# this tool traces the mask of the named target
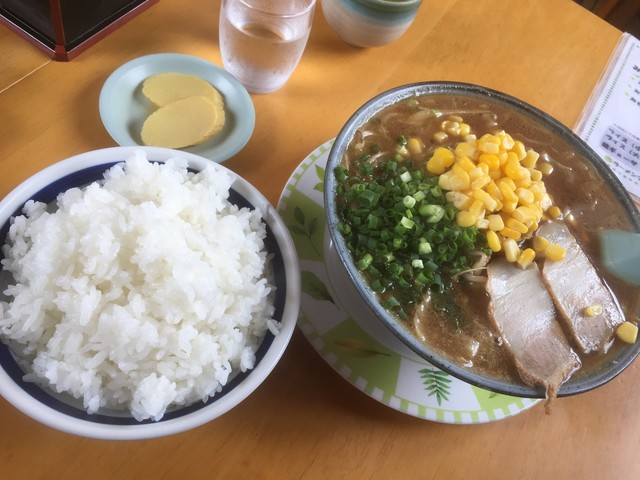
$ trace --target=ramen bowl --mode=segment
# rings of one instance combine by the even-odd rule
[[[354,244],[369,244],[383,252],[380,262],[394,262],[393,248],[362,235],[356,240],[348,236],[352,226],[344,211],[359,208],[381,218],[386,214],[372,199],[370,207],[355,206],[344,198],[344,178],[375,178],[371,171],[361,165],[367,162],[377,168],[390,160],[401,162],[408,157],[424,171],[433,170],[426,163],[437,147],[451,151],[460,143],[475,143],[485,134],[497,135],[501,130],[539,155],[539,165],[546,164],[545,173],[538,174],[546,189],[545,193],[561,213],[561,221],[571,225],[577,240],[605,285],[614,292],[628,321],[637,324],[635,309],[640,291],[609,274],[599,262],[598,232],[602,229],[640,232],[640,215],[618,178],[587,144],[551,116],[509,95],[476,85],[452,82],[425,82],[400,86],[380,94],[367,102],[352,115],[338,134],[328,157],[324,188],[324,198],[329,234],[339,261],[356,290],[373,314],[387,329],[422,358],[463,381],[497,393],[530,398],[570,395],[588,391],[609,382],[631,364],[640,351],[640,342],[628,344],[618,340],[613,330],[597,353],[585,354],[568,333],[558,333],[578,360],[572,365],[571,376],[550,392],[543,383],[525,382],[513,354],[515,347],[496,325],[486,290],[486,261],[455,276],[456,294],[447,299],[446,308],[433,305],[433,299],[448,291],[440,285],[448,283],[436,266],[430,269],[437,281],[421,292],[423,300],[407,307],[401,296],[395,307],[385,295],[387,291],[399,288],[397,280],[374,281],[378,272],[371,272],[360,254],[354,259]],[[514,306],[514,315],[534,309],[531,298],[522,298]],[[443,204],[452,203],[454,198],[446,195],[450,188],[439,181],[440,172],[426,174],[442,186]],[[484,242],[480,249],[490,256],[489,264],[507,253],[493,252]],[[411,267],[423,269],[433,252],[425,249],[425,257]],[[543,267],[539,253],[534,260],[519,269]],[[408,277],[406,264],[399,275],[411,285],[417,277]],[[552,305],[553,322],[560,322],[559,309]],[[365,173],[352,172],[355,157]],[[524,235],[514,243],[523,249],[528,236]],[[412,221],[403,222],[401,232],[414,227]],[[541,216],[541,222],[547,222],[549,209]],[[412,215],[404,210],[405,206],[399,206],[403,217]],[[484,224],[477,222],[468,227],[472,229]],[[372,218],[373,225],[379,224],[379,218]],[[523,332],[523,343],[529,341]],[[580,362],[581,368],[573,370]]]

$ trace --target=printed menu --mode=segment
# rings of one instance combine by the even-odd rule
[[[640,41],[628,33],[624,33],[621,38],[601,78],[593,92],[574,130],[609,166],[636,200],[640,202]]]

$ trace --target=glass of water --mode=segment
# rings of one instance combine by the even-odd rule
[[[295,69],[304,51],[311,28],[315,8],[316,0],[222,0],[219,27],[219,37],[222,60],[226,70],[233,75],[252,93],[269,93],[277,90],[285,84]]]

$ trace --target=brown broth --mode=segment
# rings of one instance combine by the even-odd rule
[[[486,133],[495,133],[504,130],[517,140],[541,154],[541,160],[549,162],[554,171],[543,179],[554,204],[562,209],[566,218],[573,218],[573,233],[617,298],[627,318],[635,320],[640,302],[639,290],[624,284],[611,277],[599,266],[599,248],[596,233],[601,228],[630,229],[630,223],[626,213],[613,192],[590,164],[582,159],[565,141],[523,115],[514,112],[505,107],[473,98],[442,94],[411,98],[387,107],[372,118],[359,130],[348,147],[342,164],[357,176],[358,160],[363,152],[370,152],[373,144],[380,149],[375,161],[383,161],[395,155],[396,142],[400,135],[419,137],[426,147],[422,154],[411,157],[415,166],[423,166],[437,146],[454,147],[462,139],[454,137],[440,144],[433,140],[434,134],[441,130],[441,123],[450,115],[460,116],[478,138]],[[461,311],[456,322],[439,312],[428,298],[418,309],[409,328],[416,337],[458,365],[481,372],[498,379],[521,383],[518,373],[501,345],[500,337],[493,329],[487,317],[489,299],[482,283],[471,284],[459,280],[451,290],[452,303]],[[574,377],[584,375],[606,362],[607,355],[582,355],[583,368]]]

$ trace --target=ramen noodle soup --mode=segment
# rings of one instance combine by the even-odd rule
[[[357,130],[345,153],[340,166],[336,168],[339,228],[358,268],[380,301],[413,335],[457,365],[501,381],[545,388],[548,397],[554,397],[561,383],[599,368],[623,342],[616,333],[621,325],[637,328],[638,290],[606,274],[599,257],[598,230],[605,229],[631,230],[630,218],[605,181],[563,138],[539,127],[533,121],[505,107],[476,98],[441,94],[409,97],[383,109]]]

